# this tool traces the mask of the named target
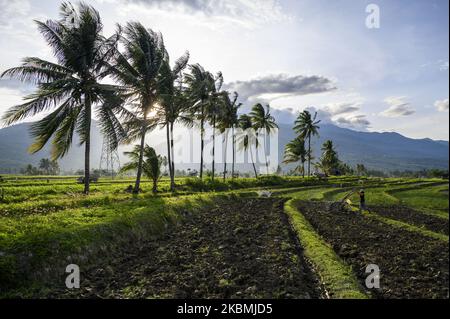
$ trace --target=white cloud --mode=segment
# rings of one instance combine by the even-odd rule
[[[449,61],[440,61],[440,64],[439,69],[442,71],[448,71],[449,69]]]
[[[172,16],[175,15],[183,15],[195,19],[197,23],[214,28],[220,25],[238,25],[249,28],[261,26],[267,23],[274,23],[293,19],[293,17],[285,13],[277,0],[261,0],[257,1],[251,0],[96,0],[101,3],[114,3],[120,6],[122,13],[129,11],[149,10],[153,12],[168,13]]]
[[[415,110],[411,107],[410,103],[406,101],[406,97],[402,96],[398,97],[389,97],[384,100],[384,102],[388,104],[389,106],[390,107],[379,114],[385,117],[395,117],[406,116],[411,115],[415,113]]]
[[[256,78],[246,81],[237,81],[229,83],[225,86],[226,89],[232,91],[237,91],[242,99],[253,103],[257,101],[271,101],[282,97],[293,96],[301,96],[316,93],[321,93],[335,90],[336,88],[333,82],[329,79],[322,76],[314,75],[310,76],[298,75],[293,76],[284,74],[272,74]]]
[[[449,98],[442,100],[437,100],[434,104],[438,111],[443,112],[449,111]]]
[[[341,102],[337,103],[331,103],[326,105],[324,109],[325,110],[334,116],[342,114],[346,114],[355,112],[359,110],[360,109],[360,105],[359,103],[351,102]]]
[[[370,123],[371,124],[369,120],[367,120],[366,115],[360,114],[361,115],[357,115],[348,117],[340,117],[336,119],[336,123],[337,123],[341,126],[356,129],[360,129],[365,130],[370,127]]]
[[[31,3],[27,0],[0,0],[0,25],[3,25],[11,20],[11,18],[18,18],[26,15],[30,12],[31,8]]]

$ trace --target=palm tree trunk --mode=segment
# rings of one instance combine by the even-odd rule
[[[213,140],[212,157],[212,179],[214,182],[215,174],[215,136],[216,122],[216,118],[214,115],[213,120]]]
[[[172,191],[175,190],[175,183],[174,179],[175,177],[174,150],[174,137],[173,133],[174,129],[174,122],[170,122],[170,140],[171,138],[170,144],[171,158],[171,162],[170,164],[172,172],[171,181],[171,189]]]
[[[310,177],[310,172],[311,156],[311,135],[308,135],[308,177]]]
[[[264,156],[265,160],[266,168],[267,175],[269,175],[268,161],[267,159],[266,144],[267,140],[266,136],[267,132],[266,133],[264,136],[264,149],[263,147],[264,152]]]
[[[250,146],[250,154],[253,167],[255,176],[255,178],[258,178],[256,167],[253,159],[253,154]]]
[[[135,188],[134,186],[133,192],[134,194],[138,194],[140,190],[140,184],[142,172],[143,161],[143,157],[145,140],[145,129],[143,126],[141,134],[141,138],[139,154],[139,158],[137,171],[137,175],[135,183]]]
[[[305,175],[305,166],[303,161],[302,163],[302,176],[304,179]]]
[[[202,100],[201,115],[201,121],[200,125],[201,137],[201,150],[200,169],[200,174],[199,172],[200,179],[202,179],[203,173],[203,159],[204,141],[204,107],[203,102]]]
[[[157,193],[157,179],[153,179],[153,184],[152,191],[154,194]]]
[[[232,179],[234,179],[235,173],[234,174],[235,164],[235,139],[234,124],[232,127]]]
[[[85,170],[84,175],[85,173],[84,180],[84,194],[89,194],[90,188],[90,142],[91,120],[92,113],[91,106],[91,102],[89,97],[85,96],[85,106],[87,121],[88,122],[86,131],[85,150]]]
[[[166,135],[168,160],[169,164],[169,176],[171,181],[170,190],[173,191],[172,184],[172,175],[173,175],[171,163],[171,153],[170,138],[170,134],[169,130],[170,130],[169,126],[169,122],[167,122],[166,125]]]
[[[228,133],[228,129],[226,129],[226,131],[224,139],[225,143],[224,158],[224,165],[223,176],[223,180],[227,179],[226,178],[227,166],[227,151]]]

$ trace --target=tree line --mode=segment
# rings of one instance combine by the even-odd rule
[[[238,94],[222,90],[223,76],[221,72],[214,74],[206,70],[199,64],[188,64],[189,55],[187,51],[172,64],[161,34],[145,27],[140,22],[130,22],[118,27],[115,33],[108,37],[103,35],[103,25],[98,11],[83,2],[74,7],[69,1],[60,5],[60,16],[59,20],[36,21],[38,29],[53,52],[57,62],[51,62],[35,57],[26,57],[20,66],[9,69],[2,73],[1,77],[8,77],[33,83],[37,87],[36,92],[26,97],[23,104],[11,107],[2,117],[4,124],[9,125],[40,113],[51,111],[44,118],[32,124],[31,133],[35,140],[28,150],[32,153],[38,152],[51,140],[51,159],[56,160],[66,155],[71,146],[74,134],[78,133],[80,145],[84,145],[84,193],[89,193],[90,179],[91,122],[95,114],[103,135],[107,137],[110,149],[116,149],[120,143],[139,142],[130,154],[131,160],[124,168],[136,170],[136,180],[132,193],[139,193],[142,174],[150,175],[160,169],[148,165],[153,164],[160,167],[161,157],[156,156],[154,150],[145,144],[145,137],[158,126],[166,130],[167,158],[172,191],[175,186],[174,124],[179,123],[189,127],[197,127],[200,131],[201,141],[199,177],[203,179],[204,161],[205,125],[211,125],[213,129],[226,134],[223,142],[227,146],[228,129],[231,129],[233,159],[230,175],[234,177],[236,144],[235,127],[263,130],[268,134],[277,126],[267,107],[256,103],[250,114],[238,116]],[[257,135],[255,139],[247,137],[241,137],[240,149],[248,149],[252,144],[260,145]],[[212,179],[215,175],[215,134],[213,134],[213,148]],[[223,178],[227,176],[227,167],[225,162]],[[254,170],[257,177],[255,165],[252,158]],[[268,162],[266,157],[266,165],[268,173]]]

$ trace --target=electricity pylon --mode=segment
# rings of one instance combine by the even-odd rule
[[[112,149],[109,142],[107,137],[106,136],[103,140],[102,151],[100,159],[99,168],[99,170],[105,169],[108,175],[110,175],[113,180],[115,173],[116,172],[120,171],[120,164],[119,157],[117,149]]]

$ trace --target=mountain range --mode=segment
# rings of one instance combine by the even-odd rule
[[[319,136],[312,139],[314,155],[317,159],[320,155],[320,146],[325,140],[332,139],[341,160],[353,166],[359,163],[364,164],[367,168],[384,171],[403,170],[417,170],[435,168],[448,169],[449,161],[449,145],[448,141],[425,139],[412,139],[394,132],[363,132],[339,127],[332,124],[322,124],[320,127]],[[28,164],[38,165],[39,159],[50,156],[50,145],[45,146],[42,150],[35,154],[29,154],[27,150],[32,141],[29,131],[31,123],[22,123],[16,125],[0,129],[0,172],[17,172]],[[59,161],[61,169],[67,172],[83,168],[84,148],[79,146],[75,137],[73,146],[67,155]],[[102,149],[102,136],[97,125],[93,121],[91,137],[91,167],[97,169],[100,165],[100,160]],[[287,124],[279,124],[278,144],[279,158],[281,162],[284,146],[295,137],[292,126]],[[151,132],[147,142],[155,148],[160,153],[165,153],[165,135],[163,131]],[[126,162],[123,151],[128,150],[130,146],[119,147],[120,161]],[[177,166],[185,170],[190,165],[185,164]],[[190,168],[197,168],[198,165],[191,164]],[[185,134],[180,127],[178,134]],[[251,167],[247,166],[241,170],[249,170]]]

